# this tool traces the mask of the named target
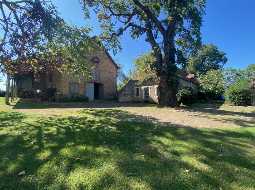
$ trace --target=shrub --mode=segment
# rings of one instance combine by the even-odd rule
[[[249,80],[244,79],[240,79],[242,80],[239,80],[233,84],[227,89],[226,94],[227,97],[230,102],[235,105],[242,106],[251,105],[251,93],[250,84]]]
[[[193,104],[196,100],[196,98],[192,89],[193,88],[189,88],[185,87],[185,88],[180,89],[177,94],[177,97],[178,105],[182,104],[181,103],[185,105],[189,105]]]
[[[201,74],[199,78],[200,84],[200,92],[199,94],[203,97],[207,98],[208,99],[220,99],[224,93],[224,80],[222,72],[219,70],[211,70],[206,73],[207,74],[202,75]]]

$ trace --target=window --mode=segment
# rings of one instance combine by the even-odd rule
[[[135,96],[138,97],[140,96],[140,90],[137,86],[135,89]]]

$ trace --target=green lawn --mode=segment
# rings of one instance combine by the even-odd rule
[[[136,189],[175,190],[184,189],[203,189],[207,190],[214,189],[220,190],[245,189],[250,190],[255,189],[255,127],[234,129],[205,129],[185,128],[181,126],[162,126],[151,122],[138,122],[137,117],[127,112],[114,109],[84,109],[74,116],[48,116],[41,117],[37,115],[14,112],[8,109],[0,112],[0,190],[20,189],[24,190],[35,189],[50,189],[54,190],[61,189],[119,189],[123,190]]]

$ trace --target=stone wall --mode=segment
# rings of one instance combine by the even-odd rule
[[[91,59],[94,57],[98,57],[100,61],[99,63],[90,63],[95,65],[93,66],[94,72],[93,70],[92,74],[95,75],[92,80],[86,80],[85,78],[77,76],[74,76],[66,74],[54,74],[54,84],[57,88],[58,93],[63,95],[64,96],[70,96],[70,83],[78,83],[79,87],[79,94],[80,96],[84,96],[86,94],[85,89],[86,91],[86,84],[89,82],[102,84],[103,88],[103,98],[106,99],[111,99],[116,98],[117,94],[117,75],[118,69],[114,63],[112,61],[105,51],[102,50],[97,52],[91,56],[90,55]]]
[[[95,56],[98,56],[100,60],[97,67],[96,68],[97,75],[99,76],[97,82],[101,83],[103,86],[103,91],[105,100],[106,99],[112,99],[117,97],[117,76],[118,68],[114,65],[112,61],[105,51],[102,50],[95,54]]]

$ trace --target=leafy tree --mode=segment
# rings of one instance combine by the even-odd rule
[[[217,70],[222,69],[226,62],[227,62],[227,58],[225,53],[221,51],[214,45],[210,45],[212,44],[208,45],[203,45],[194,55],[189,58],[188,62],[187,69],[190,73],[197,74],[205,74],[210,70]]]
[[[128,82],[131,77],[130,78],[131,73],[128,75],[127,75],[121,70],[119,70],[118,77],[118,82],[117,89],[118,91],[122,89]]]
[[[154,71],[152,66],[155,61],[155,57],[150,52],[139,57],[135,60],[134,65],[135,65],[134,70],[132,74],[132,78],[137,80],[142,81],[149,78],[155,78],[156,74],[156,72]]]
[[[247,67],[246,72],[247,76],[249,79],[254,78],[255,78],[255,64],[251,64]]]
[[[246,77],[245,70],[238,69],[234,68],[227,68],[225,69],[224,70],[224,77],[226,88],[227,88],[233,84],[237,81],[241,79],[247,78]]]
[[[227,88],[236,82],[240,80],[252,80],[250,79],[255,78],[255,64],[252,64],[247,67],[248,68],[243,69],[227,68],[224,71],[224,78],[226,86],[226,88]]]
[[[36,76],[42,72],[49,72],[56,69],[62,72],[67,72],[85,76],[89,76],[90,72],[90,66],[87,61],[92,51],[99,47],[97,39],[91,39],[88,35],[89,29],[83,28],[70,27],[59,17],[55,8],[48,0],[22,0],[18,1],[4,0],[0,2],[0,32],[3,34],[0,38],[0,68],[2,72],[7,73],[7,92],[9,92],[10,84],[9,80],[17,74],[30,73],[34,74]],[[9,103],[9,93],[6,93],[6,102]]]
[[[222,71],[218,70],[211,70],[206,73],[207,74],[200,75],[199,79],[200,83],[200,91],[207,96],[207,98],[217,99],[218,98],[222,95],[224,94],[224,89],[225,91],[224,84],[224,80]]]
[[[160,81],[159,88],[159,103],[162,105],[176,106],[177,102],[177,98],[176,98],[178,82],[176,79],[177,63],[176,59],[178,50],[182,48],[189,48],[188,44],[200,44],[200,28],[205,7],[205,0],[173,0],[169,1],[153,0],[83,0],[84,8],[87,16],[90,10],[92,10],[96,13],[103,29],[101,37],[106,43],[106,47],[113,47],[118,50],[120,47],[119,38],[124,32],[128,31],[133,38],[139,38],[144,35],[148,43],[150,43],[155,59],[153,66]]]
[[[18,1],[6,0],[2,0],[0,3],[0,33],[2,34],[0,37],[0,67],[1,71],[7,73],[7,92],[9,92],[10,71],[9,69],[13,67],[12,64],[14,63],[17,65],[19,61],[36,53],[47,41],[49,39],[55,34],[54,29],[59,23],[61,20],[57,15],[55,8],[50,4],[44,0],[22,0]],[[9,103],[9,93],[6,93],[6,103]]]
[[[234,83],[227,89],[226,94],[228,100],[235,105],[241,106],[250,105],[251,105],[251,97],[250,81],[247,79],[239,79]]]

